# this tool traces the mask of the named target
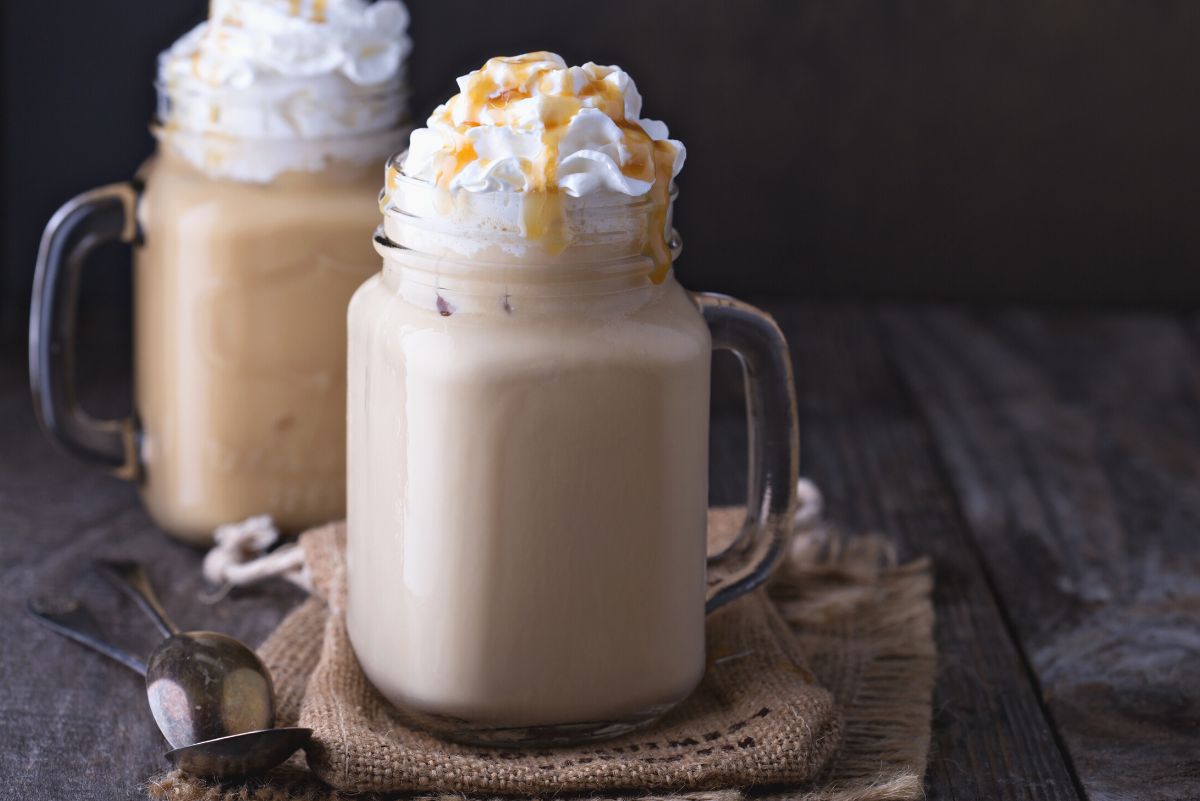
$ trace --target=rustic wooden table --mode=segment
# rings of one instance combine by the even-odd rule
[[[824,489],[831,518],[847,528],[886,531],[909,557],[930,553],[935,563],[939,669],[927,790],[934,799],[1200,799],[1200,338],[1195,319],[1171,314],[774,304],[772,308],[793,345],[802,430],[802,469]],[[161,741],[146,711],[142,686],[133,675],[37,628],[20,611],[30,594],[68,586],[81,589],[107,619],[123,621],[113,635],[150,641],[143,625],[85,572],[97,556],[134,556],[148,563],[183,626],[223,629],[250,640],[260,639],[301,596],[282,581],[203,605],[198,552],[167,540],[146,518],[131,487],[91,471],[54,451],[34,425],[20,352],[10,347],[0,368],[0,794],[13,799],[138,798],[140,782],[163,766]],[[718,371],[711,472],[714,502],[733,502],[743,486],[744,426],[727,400],[737,379],[724,363]]]

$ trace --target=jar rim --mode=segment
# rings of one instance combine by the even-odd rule
[[[310,147],[322,144],[357,140],[378,142],[385,148],[380,152],[376,149],[375,162],[394,145],[394,139],[398,136],[407,134],[411,129],[410,123],[403,120],[385,127],[329,133],[324,136],[283,138],[273,137],[238,137],[212,130],[197,130],[180,126],[154,117],[147,126],[155,141],[161,141],[166,137],[192,137],[224,140],[231,148],[237,140],[249,145],[279,147]]]
[[[672,222],[674,203],[679,191],[672,181],[666,202],[650,191],[636,197],[609,190],[574,197],[564,192],[545,193],[508,190],[477,192],[461,189],[450,190],[404,172],[403,165],[408,151],[401,150],[387,160],[386,181],[379,199],[383,220],[375,240],[376,249],[386,258],[406,260],[441,273],[458,272],[472,263],[479,268],[516,267],[530,280],[540,274],[541,267],[561,271],[565,267],[623,263],[623,270],[648,275],[654,283],[664,280],[682,245]]]
[[[157,104],[151,125],[195,135],[212,135],[249,141],[277,142],[346,140],[359,136],[372,136],[409,127],[408,86],[401,78],[368,88],[349,84],[348,91],[331,91],[317,83],[298,81],[249,89],[222,85],[209,87],[156,81]],[[395,145],[394,140],[387,149],[374,155],[382,160]]]
[[[257,86],[252,89],[224,84],[207,85],[203,84],[188,85],[156,79],[151,83],[159,99],[178,97],[194,99],[210,99],[217,98],[233,104],[243,103],[249,107],[271,103],[278,100],[278,95],[272,93],[269,86]],[[359,101],[374,99],[390,99],[399,96],[408,97],[410,87],[402,75],[391,80],[368,86],[362,86],[349,81],[344,82],[344,91],[338,92],[341,98]],[[320,84],[296,77],[278,87],[280,91],[294,92],[299,89],[306,91],[320,90]]]
[[[351,165],[356,170],[375,169],[407,134],[411,127],[403,117],[386,125],[310,132],[277,129],[246,134],[188,124],[189,120],[164,120],[156,117],[148,127],[159,147],[170,151],[210,178],[265,184],[286,173],[310,173],[324,171],[332,165]]]

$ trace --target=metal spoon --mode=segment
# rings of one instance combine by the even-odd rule
[[[170,751],[165,755],[177,767],[189,773],[207,778],[230,779],[263,772],[279,764],[310,740],[311,730],[306,728],[289,727],[253,730],[186,744]],[[93,616],[73,599],[31,599],[26,608],[40,623],[59,634],[97,651],[142,675],[147,675],[147,664],[137,657],[111,644],[105,640]]]
[[[165,638],[152,652],[146,664],[145,675],[151,711],[162,732],[174,749],[200,742],[273,727],[275,718],[273,687],[267,670],[254,652],[238,640],[223,634],[207,631],[181,632],[166,614],[140,564],[133,562],[101,562],[96,565],[102,575],[134,601],[150,618]]]

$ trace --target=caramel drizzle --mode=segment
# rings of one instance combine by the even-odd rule
[[[311,14],[302,14],[303,8],[303,0],[289,0],[289,12],[291,17],[298,17],[303,16],[310,21],[320,24],[325,23],[327,19],[326,12],[327,4],[327,0],[312,0],[312,7]]]
[[[650,190],[652,207],[648,219],[647,244],[644,252],[651,260],[654,267],[649,277],[653,284],[660,284],[667,279],[672,265],[672,254],[667,238],[666,221],[670,203],[670,186],[676,153],[673,145],[665,141],[654,141],[653,146],[654,181]]]
[[[385,186],[379,196],[378,203],[381,214],[386,214],[387,210],[391,203],[393,195],[399,187],[399,181],[400,175],[398,169],[390,163],[385,170]]]
[[[590,80],[577,94],[542,94],[547,106],[539,156],[524,167],[529,188],[522,201],[522,235],[531,240],[540,240],[551,254],[561,253],[568,244],[562,195],[556,182],[560,145],[571,119],[583,108],[585,99],[598,98],[591,103],[621,126],[630,156],[621,169],[624,176],[651,183],[645,254],[654,264],[649,278],[657,285],[666,279],[671,267],[671,252],[667,239],[666,224],[675,151],[670,142],[654,141],[636,121],[626,119],[622,91],[602,78]],[[451,107],[466,103],[466,129],[479,125],[485,111],[493,118],[514,102],[531,97],[534,85],[545,79],[543,63],[554,57],[545,51],[514,57],[493,58],[470,78],[465,89],[446,104],[445,123],[451,124]],[[458,131],[437,172],[436,185],[446,190],[457,174],[479,157],[464,130]],[[505,63],[515,75],[515,86],[502,91],[491,76],[492,64]]]

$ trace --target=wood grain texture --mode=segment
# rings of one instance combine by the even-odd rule
[[[901,383],[870,314],[856,307],[787,306],[773,309],[792,346],[800,403],[802,473],[817,480],[826,497],[830,517],[850,531],[877,530],[897,540],[905,559],[928,553],[934,559],[939,678],[935,691],[934,738],[927,784],[930,799],[1074,799],[1079,796],[1027,677],[1020,653],[1010,640],[999,608],[992,598],[955,497],[940,464],[922,412]]]
[[[1040,682],[1044,696],[1090,799],[1178,801],[1200,797],[1200,351],[1178,319],[1165,315],[1011,312],[979,313],[934,309],[884,315],[885,329],[904,378],[927,415],[992,580]]]

